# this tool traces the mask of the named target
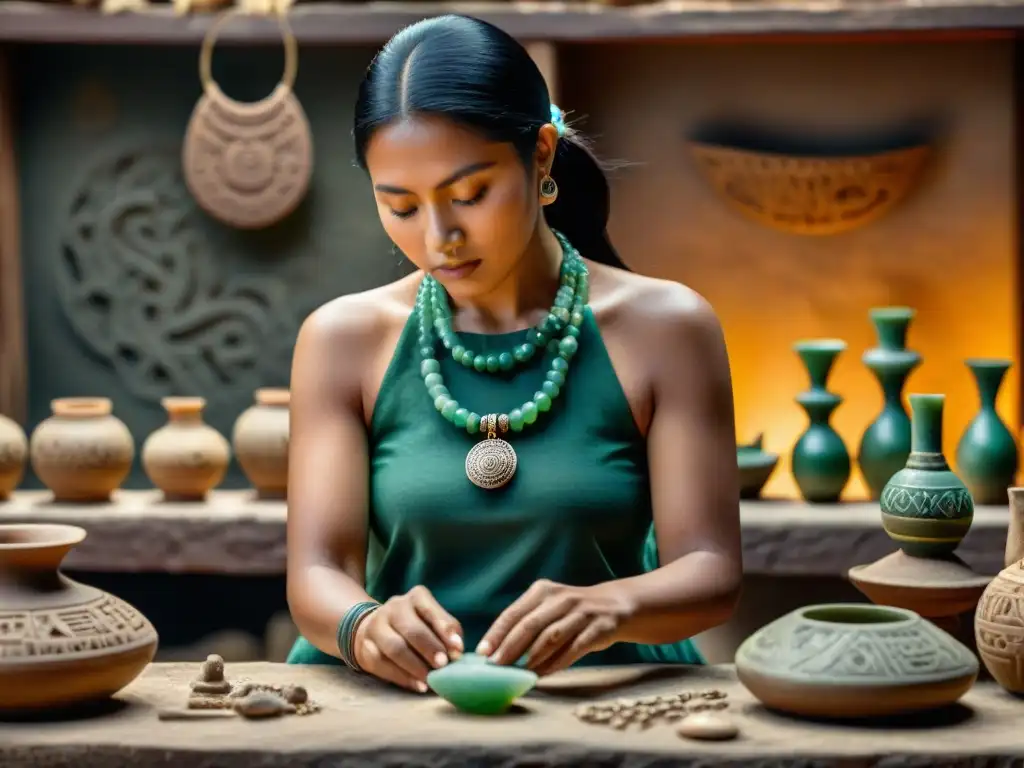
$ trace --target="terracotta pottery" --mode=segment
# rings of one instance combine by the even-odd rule
[[[39,424],[31,436],[30,453],[33,469],[42,482],[53,492],[55,501],[78,502],[96,502],[109,501],[112,492],[117,489],[129,474],[135,453],[134,440],[126,425],[112,414],[112,402],[106,398],[83,398],[54,399],[51,404],[53,415]]]
[[[20,482],[24,473],[25,462],[28,452],[28,442],[25,434],[19,424],[6,416],[0,415],[0,501],[7,500]]]
[[[229,442],[218,432],[203,421],[202,413],[207,401],[197,397],[168,397],[161,401],[169,416],[168,423],[151,434],[144,443],[142,450],[142,463],[148,477],[164,494],[165,499],[171,501],[200,501],[223,480],[230,458]]]
[[[255,391],[256,404],[242,413],[235,423],[232,440],[238,461],[247,477],[261,498],[284,498],[287,492],[290,392],[286,389],[265,388]]]
[[[738,649],[735,660],[739,680],[764,706],[799,716],[851,719],[905,714],[954,704],[974,683],[980,666],[970,649],[910,610],[857,604],[833,604],[803,608],[782,617],[751,635]]]
[[[97,588],[75,582],[60,573],[60,564],[69,551],[86,537],[86,531],[76,526],[41,524],[0,525],[0,712],[12,713],[69,706],[108,698],[132,682],[154,657],[159,638],[152,624],[133,606]]]
[[[1006,568],[995,577],[982,596],[975,615],[975,636],[979,654],[987,670],[1001,686],[1012,693],[1024,694],[1024,488],[1009,488],[1010,520],[1005,557]]]
[[[737,460],[740,483],[740,499],[755,499],[759,497],[764,486],[775,469],[779,458],[777,454],[770,453],[763,451],[763,435],[759,434],[751,443],[737,446]]]

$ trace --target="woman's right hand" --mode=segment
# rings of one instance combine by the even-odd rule
[[[392,597],[358,623],[354,640],[354,654],[356,663],[367,673],[413,691],[427,692],[426,677],[430,670],[442,667],[463,652],[463,628],[436,600],[425,586],[417,586],[404,595]]]

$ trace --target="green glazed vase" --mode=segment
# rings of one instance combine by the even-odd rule
[[[863,434],[858,451],[858,463],[872,499],[877,500],[889,479],[905,465],[911,449],[911,422],[902,402],[903,390],[910,374],[921,362],[920,353],[906,349],[906,338],[909,325],[915,313],[913,309],[905,307],[872,308],[869,315],[877,333],[878,345],[863,354],[862,361],[872,372],[879,382],[883,395],[883,406],[880,413]]]
[[[794,346],[809,374],[810,388],[796,396],[796,402],[803,407],[809,417],[809,425],[794,446],[791,459],[792,473],[803,498],[811,503],[832,503],[838,500],[849,479],[851,471],[850,455],[842,439],[830,424],[831,415],[842,402],[842,397],[826,390],[828,376],[837,357],[847,346],[845,342],[833,338],[798,342]]]
[[[737,445],[737,462],[740,480],[740,498],[746,500],[757,499],[774,470],[779,458],[777,454],[770,453],[763,451],[763,435],[759,434],[751,443]]]
[[[980,409],[959,440],[956,452],[956,467],[977,504],[1007,504],[1007,488],[1014,484],[1018,466],[1018,448],[1014,436],[999,417],[995,407],[996,399],[1005,376],[1011,365],[1011,361],[999,359],[967,359],[966,364],[974,376],[980,396]]]
[[[942,557],[952,553],[971,527],[974,511],[973,500],[965,485],[949,467],[942,451],[942,431],[945,394],[914,394],[909,396],[912,415],[912,438],[911,451],[905,467],[892,477],[883,489],[880,499],[883,529],[907,555],[922,557]]]

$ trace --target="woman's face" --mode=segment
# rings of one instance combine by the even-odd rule
[[[366,160],[382,224],[393,242],[417,267],[434,276],[454,298],[469,298],[490,292],[514,270],[536,231],[539,219],[539,171],[545,161],[544,138],[538,140],[538,162],[526,172],[512,144],[490,142],[470,130],[438,116],[414,116],[389,125],[377,131],[367,146]]]

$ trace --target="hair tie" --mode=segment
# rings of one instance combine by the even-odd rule
[[[564,137],[566,133],[566,126],[562,110],[554,104],[551,104],[550,109],[550,121],[556,128],[559,137]]]

